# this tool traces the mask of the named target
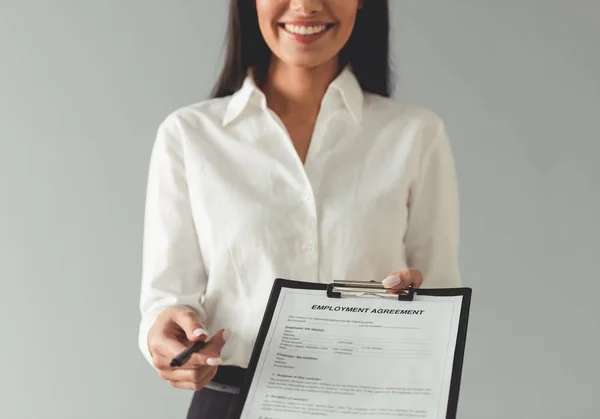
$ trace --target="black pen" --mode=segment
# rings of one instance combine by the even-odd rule
[[[170,364],[171,367],[179,367],[185,364],[190,358],[192,354],[200,350],[206,346],[206,341],[197,341],[188,348],[183,351],[174,358],[173,359]]]

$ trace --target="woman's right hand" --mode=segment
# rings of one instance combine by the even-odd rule
[[[222,362],[220,354],[229,333],[221,328],[207,343],[203,349],[193,355],[183,366],[174,368],[170,366],[171,360],[195,341],[207,339],[207,333],[194,311],[187,307],[181,306],[176,306],[168,309],[160,314],[151,328],[148,335],[148,345],[154,365],[161,377],[167,381],[174,387],[183,389],[198,390],[202,388],[214,378],[218,367]]]

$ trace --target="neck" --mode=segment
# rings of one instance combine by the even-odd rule
[[[317,114],[322,100],[330,83],[339,75],[339,67],[336,59],[330,62],[315,68],[304,68],[288,65],[274,58],[271,62],[265,82],[262,88],[266,97],[269,108],[280,115],[295,114],[303,114],[307,116]]]

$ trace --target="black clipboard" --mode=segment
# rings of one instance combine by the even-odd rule
[[[388,290],[380,283],[372,281],[367,282],[355,281],[335,281],[331,283],[313,283],[277,278],[273,284],[261,325],[256,339],[246,372],[245,378],[238,397],[237,417],[241,417],[265,342],[274,314],[282,288],[317,290],[323,290],[329,298],[344,298],[344,296],[353,296],[357,298],[366,294],[393,297],[403,301],[412,301],[415,295],[442,296],[462,296],[462,299],[450,385],[446,414],[446,419],[456,419],[459,397],[467,335],[472,289],[468,287],[452,288],[410,288],[403,290]]]

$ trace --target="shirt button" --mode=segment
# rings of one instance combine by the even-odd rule
[[[310,252],[314,251],[315,247],[313,243],[311,242],[307,243],[306,242],[303,246],[303,250]]]
[[[306,194],[302,196],[302,199],[307,202],[312,200],[312,196],[308,194]]]

